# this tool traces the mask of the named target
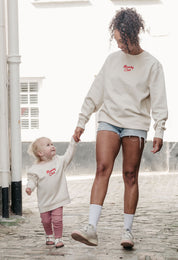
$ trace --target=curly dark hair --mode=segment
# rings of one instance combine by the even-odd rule
[[[132,44],[136,44],[134,45],[139,46],[139,38],[138,36],[141,30],[144,31],[144,22],[140,14],[138,14],[134,8],[121,8],[121,10],[119,10],[113,18],[110,24],[109,28],[111,36],[111,40],[113,39],[114,35],[114,30],[116,30],[117,29],[120,33],[122,39],[127,48],[129,52],[127,41],[129,39],[131,43]]]

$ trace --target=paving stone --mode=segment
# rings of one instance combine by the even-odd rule
[[[35,192],[31,196],[27,196],[25,192],[25,186],[23,186],[23,216],[20,220],[18,216],[18,221],[14,221],[15,225],[10,226],[4,225],[0,222],[0,260],[33,259],[62,260],[146,260],[178,260],[178,173],[144,173],[139,176],[140,196],[136,214],[134,219],[133,230],[133,234],[135,238],[135,245],[133,250],[128,251],[123,249],[120,245],[120,240],[123,228],[123,197],[124,187],[121,175],[114,174],[110,179],[110,183],[98,227],[98,231],[99,243],[98,247],[89,247],[73,240],[70,235],[72,231],[86,224],[88,219],[90,192],[93,180],[93,176],[87,179],[80,176],[72,177],[68,176],[68,185],[72,203],[64,207],[64,241],[65,245],[62,249],[57,249],[53,246],[46,246],[43,228],[40,221]]]

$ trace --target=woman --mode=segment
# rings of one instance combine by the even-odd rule
[[[138,173],[145,142],[151,121],[150,115],[150,111],[155,122],[154,127],[155,133],[152,152],[156,153],[160,151],[163,144],[163,134],[168,114],[163,70],[161,64],[157,59],[141,48],[138,36],[141,30],[144,30],[144,23],[140,15],[132,8],[125,8],[117,12],[110,25],[111,38],[115,38],[120,50],[109,55],[91,87],[84,101],[74,135],[74,139],[78,142],[92,113],[99,110],[98,121],[99,124],[97,133],[96,146],[96,157],[97,165],[96,174],[91,192],[89,218],[89,223],[84,230],[72,232],[72,238],[91,246],[96,246],[98,243],[96,228],[107,191],[109,181],[112,171],[115,159],[119,152],[122,145],[123,159],[123,177],[125,189],[124,194],[124,229],[121,241],[121,245],[125,248],[132,248],[134,245],[134,239],[131,232],[133,220],[137,205],[139,192],[138,187]]]

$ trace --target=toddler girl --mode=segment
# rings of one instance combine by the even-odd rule
[[[70,202],[66,179],[64,172],[71,161],[73,157],[76,147],[76,143],[73,138],[72,138],[70,143],[64,155],[62,156],[56,155],[56,149],[51,140],[45,137],[41,137],[34,141],[29,148],[29,152],[36,158],[36,162],[30,167],[27,174],[28,178],[28,181],[26,189],[26,192],[29,196],[36,187],[37,191],[38,204],[40,213],[41,221],[43,225],[46,235],[46,245],[54,245],[58,248],[65,246],[62,240],[63,224],[63,206]],[[55,241],[53,237],[53,232],[54,232]]]

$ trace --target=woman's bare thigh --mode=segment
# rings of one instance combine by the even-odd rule
[[[109,169],[112,171],[112,170],[116,156],[118,155],[120,148],[120,138],[118,134],[114,132],[110,131],[106,131],[104,130],[102,131],[98,131],[97,135],[96,146],[96,155],[97,167],[106,167],[104,168]]]

